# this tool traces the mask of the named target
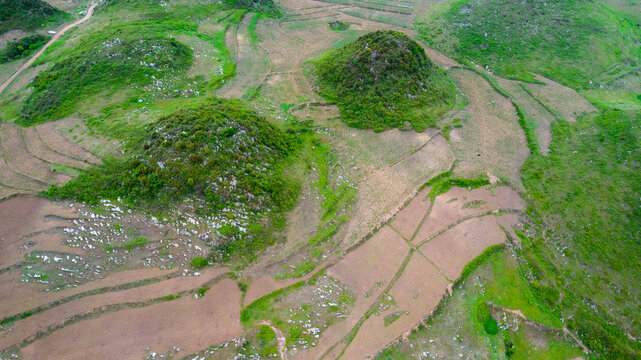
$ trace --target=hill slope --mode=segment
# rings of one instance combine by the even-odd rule
[[[455,96],[455,86],[429,59],[420,45],[403,33],[392,31],[376,31],[361,37],[355,41],[328,53],[313,61],[314,70],[320,94],[328,100],[336,103],[340,110],[342,120],[357,128],[372,128],[378,132],[393,127],[412,128],[419,131],[433,124],[435,120],[452,106]]]
[[[417,25],[421,37],[437,48],[457,57],[465,57],[488,67],[505,76],[533,80],[531,72],[539,73],[569,86],[577,88],[595,87],[600,83],[612,81],[641,64],[639,51],[641,46],[636,39],[641,38],[640,18],[631,13],[622,11],[596,1],[561,0],[549,2],[537,0],[518,2],[507,0],[455,0],[433,9]]]
[[[64,20],[68,15],[41,0],[0,0],[0,35],[9,30],[18,29],[27,31],[36,29],[51,21],[56,25]]]
[[[212,228],[218,229],[218,239],[214,243],[230,251],[240,248],[247,250],[262,248],[257,242],[269,237],[270,219],[274,220],[280,212],[292,206],[298,195],[298,183],[285,175],[286,160],[298,147],[293,137],[269,123],[238,100],[213,99],[195,109],[183,110],[162,118],[149,125],[140,141],[141,147],[133,150],[134,155],[128,158],[106,160],[104,164],[93,167],[76,179],[59,188],[52,186],[47,195],[58,198],[73,198],[94,204],[100,199],[121,199],[132,206],[159,211],[170,208],[180,208],[182,202],[193,208],[195,213],[208,219]]]

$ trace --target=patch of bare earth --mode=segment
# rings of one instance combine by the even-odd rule
[[[330,349],[347,334],[374,302],[388,284],[409,252],[409,247],[403,239],[389,227],[384,227],[365,243],[349,253],[339,262],[327,270],[328,275],[336,278],[343,283],[347,284],[355,293],[357,297],[353,308],[348,317],[342,321],[331,326],[326,330],[316,346],[310,349],[301,352],[295,357],[302,359],[315,359]]]
[[[78,144],[68,140],[63,136],[62,136],[53,123],[47,123],[37,126],[36,129],[37,133],[41,141],[51,150],[76,160],[93,164],[97,164],[101,162],[100,160]],[[60,124],[63,122],[56,122],[56,124]]]
[[[597,111],[597,108],[584,98],[576,91],[553,81],[540,75],[535,75],[536,79],[545,83],[545,85],[525,83],[524,86],[532,93],[534,97],[538,99],[564,119],[570,122],[574,122],[582,114]]]
[[[428,196],[430,188],[425,188],[417,194],[411,202],[396,215],[394,220],[390,225],[406,239],[410,239],[413,237],[415,230],[424,219],[430,206],[431,202],[430,198]]]
[[[533,132],[541,151],[545,156],[548,152],[548,148],[551,141],[551,124],[556,118],[553,114],[528,93],[523,87],[523,83],[518,81],[504,79],[498,76],[494,76],[500,87],[507,91],[511,95],[513,100],[519,107],[524,114],[526,118],[534,123],[535,127]]]
[[[394,300],[395,304],[391,305],[387,310],[371,315],[363,324],[356,336],[340,358],[342,359],[365,359],[373,356],[400,335],[409,332],[436,308],[446,291],[448,282],[438,270],[424,257],[419,254],[414,253],[402,275],[390,290],[389,294]],[[397,318],[396,320],[386,325],[386,318]]]
[[[413,197],[419,187],[431,178],[449,169],[454,159],[448,143],[441,135],[436,135],[424,146],[419,150],[358,183],[358,200],[354,210],[353,216],[348,228],[348,232],[343,245],[348,246],[358,241],[388,220],[396,213],[405,202]]]
[[[79,168],[85,168],[89,166],[89,163],[77,160],[54,151],[45,145],[38,136],[37,130],[33,127],[20,129],[21,135],[29,152],[39,159],[52,164],[59,164],[65,166]]]
[[[469,191],[467,189],[455,187],[446,193],[441,195],[436,198],[429,217],[422,225],[418,231],[414,239],[417,244],[424,241],[440,231],[444,230],[448,226],[456,224],[461,218],[482,214],[501,209],[522,210],[523,204],[518,193],[509,187],[505,186],[501,186],[494,189],[492,194],[485,188],[480,188]]]
[[[7,334],[0,339],[0,350],[17,344],[39,332],[45,331],[72,318],[97,312],[111,305],[148,302],[162,297],[176,294],[198,288],[203,284],[226,272],[227,268],[220,268],[206,271],[198,276],[185,276],[172,278],[164,281],[121,291],[108,292],[103,294],[85,297],[50,309],[18,321],[7,330]]]
[[[524,133],[519,124],[515,109],[510,101],[494,91],[488,83],[479,75],[470,70],[454,69],[447,72],[457,83],[461,92],[469,100],[465,108],[453,114],[452,117],[461,119],[462,127],[453,129],[450,133],[452,148],[455,156],[458,161],[454,171],[455,176],[467,178],[475,178],[489,171],[496,176],[508,179],[515,184],[521,184],[520,171],[523,163],[529,154]]]
[[[184,298],[160,303],[140,308],[132,308],[119,311],[94,319],[85,320],[60,329],[22,349],[23,359],[139,359],[144,358],[148,348],[157,353],[167,352],[173,347],[180,348],[182,354],[193,353],[210,345],[220,343],[240,336],[242,332],[240,321],[240,290],[234,281],[226,279],[216,284],[200,299]]]

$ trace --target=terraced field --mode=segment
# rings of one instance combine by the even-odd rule
[[[423,44],[427,56],[457,85],[456,106],[424,132],[393,130],[379,132],[353,128],[340,121],[339,108],[320,97],[306,62],[374,30],[399,30],[415,38],[414,19],[442,1],[316,0],[279,0],[283,18],[254,14],[241,8],[223,9],[172,1],[121,10],[100,9],[94,17],[44,54],[42,62],[24,70],[0,98],[0,359],[244,359],[359,359],[390,356],[428,358],[424,351],[441,351],[444,358],[504,356],[511,340],[519,349],[532,346],[538,351],[566,351],[557,358],[575,358],[589,351],[574,330],[567,327],[560,316],[533,299],[518,269],[528,235],[534,232],[522,169],[529,156],[549,155],[555,127],[565,120],[575,123],[600,111],[574,90],[536,74],[537,83],[503,78],[469,62],[457,61]],[[286,169],[301,181],[299,198],[274,233],[274,240],[249,264],[224,259],[217,236],[229,230],[212,226],[190,198],[168,209],[143,211],[126,201],[97,199],[94,206],[70,200],[50,201],[38,195],[52,186],[62,186],[112,155],[127,155],[145,125],[180,108],[195,108],[209,95],[242,100],[273,124],[302,139],[308,134],[313,141],[301,144],[302,164]],[[155,100],[131,95],[140,90],[133,85],[85,99],[70,117],[29,127],[15,125],[20,102],[29,94],[31,81],[94,30],[108,27],[111,22],[135,23],[163,13],[165,8],[186,13],[167,22],[169,36],[193,51],[193,62],[186,71],[187,87],[205,90],[174,97],[158,92]],[[483,321],[498,323],[503,334],[487,340]],[[57,1],[52,4],[67,9],[87,6],[86,1]],[[10,63],[0,69],[0,79],[7,78],[18,66]],[[335,20],[350,26],[337,32],[327,26]],[[486,312],[481,320],[476,319],[480,298]],[[457,317],[468,319],[470,323],[455,322]],[[190,176],[185,188],[195,185]],[[261,231],[254,223],[248,231]]]

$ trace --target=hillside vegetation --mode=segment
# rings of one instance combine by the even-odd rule
[[[61,188],[52,187],[47,194],[55,198],[71,198],[95,204],[100,199],[121,199],[132,206],[159,212],[168,206],[179,207],[181,203],[188,203],[195,208],[196,213],[212,221],[220,238],[216,243],[228,253],[239,250],[252,251],[263,248],[270,240],[272,226],[283,226],[282,212],[292,206],[298,197],[299,185],[296,180],[287,176],[285,170],[300,145],[296,138],[271,124],[238,100],[211,99],[205,104],[194,109],[182,110],[150,124],[139,142],[140,147],[131,149],[131,157],[108,159],[101,165],[93,167]]]
[[[595,88],[604,83],[611,82],[640,66],[641,45],[637,40],[641,37],[640,18],[632,13],[619,10],[594,0],[564,0],[554,1],[530,0],[519,2],[508,0],[455,0],[434,8],[417,25],[421,38],[452,56],[468,58],[489,68],[506,77],[533,80],[531,72],[539,73],[575,88]]]
[[[49,36],[37,34],[35,35],[29,36],[13,42],[9,42],[4,48],[0,50],[0,64],[1,64],[29,56],[45,44],[50,38]]]
[[[456,93],[455,87],[446,75],[432,63],[421,46],[405,34],[394,31],[377,31],[363,36],[355,41],[335,50],[329,52],[312,62],[314,67],[312,71],[318,85],[319,93],[329,101],[336,103],[341,113],[341,119],[351,126],[359,128],[370,128],[379,131],[394,127],[411,128],[420,131],[433,124],[437,118],[453,106]]]
[[[618,111],[606,111],[595,118],[584,117],[573,125],[562,122],[553,127],[554,136],[548,157],[538,156],[530,157],[523,170],[523,182],[532,196],[531,217],[538,220],[538,229],[532,235],[533,241],[526,246],[525,257],[528,261],[526,269],[531,285],[543,303],[565,321],[568,327],[579,335],[584,344],[597,354],[610,359],[632,359],[641,357],[641,344],[629,339],[626,331],[632,334],[641,334],[641,290],[635,280],[641,278],[641,265],[638,261],[641,254],[641,130],[638,125],[641,120],[641,114]]]
[[[151,93],[160,88],[162,93],[158,96],[171,96],[180,91],[178,87],[163,83],[161,79],[184,74],[192,63],[192,50],[166,35],[167,27],[149,25],[141,26],[131,24],[106,29],[84,39],[80,45],[66,52],[54,66],[39,73],[30,85],[34,89],[23,102],[21,123],[27,125],[60,118],[71,114],[77,107],[79,101],[91,95],[125,85],[136,86]],[[142,87],[152,84],[146,90]]]
[[[38,29],[46,24],[50,24],[53,28],[69,17],[67,14],[53,7],[42,0],[0,0],[0,35],[10,30],[17,29],[26,31]]]

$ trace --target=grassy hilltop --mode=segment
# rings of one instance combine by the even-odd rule
[[[435,120],[452,106],[455,98],[455,87],[445,74],[434,65],[420,45],[403,33],[392,31],[377,31],[363,36],[355,41],[328,53],[313,61],[315,75],[317,79],[320,94],[328,100],[336,103],[341,113],[341,119],[351,126],[359,128],[371,128],[379,132],[391,127],[412,128],[418,131],[435,124]]]

